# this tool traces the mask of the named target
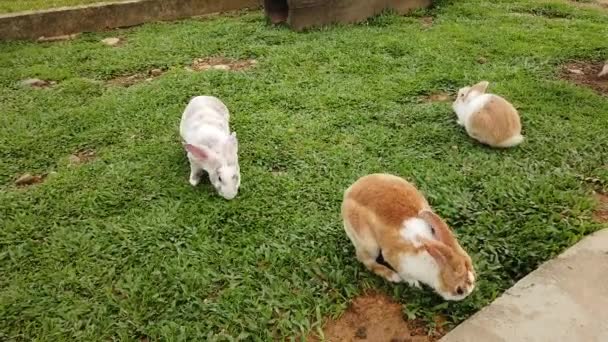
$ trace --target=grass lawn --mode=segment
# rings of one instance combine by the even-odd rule
[[[128,1],[126,0],[0,0],[0,13],[8,13],[33,10],[40,10],[60,7],[82,5],[105,2],[115,2]]]
[[[452,324],[462,321],[540,264],[600,227],[590,219],[594,205],[588,180],[605,189],[608,181],[608,97],[558,79],[558,66],[569,60],[605,60],[608,56],[608,18],[605,11],[558,1],[466,1],[438,1],[437,8],[405,17],[383,15],[361,25],[330,28],[303,33],[268,26],[260,12],[198,20],[151,24],[126,30],[84,35],[73,41],[54,43],[0,43],[0,276],[0,339],[11,341],[138,341],[143,336],[162,341],[267,340],[296,336],[318,329],[324,318],[341,314],[352,298],[371,287],[387,293],[403,303],[407,316],[428,319],[440,313]],[[357,262],[338,215],[344,189],[362,175],[386,171],[411,179],[425,192],[434,208],[451,224],[474,259],[479,278],[477,290],[463,302],[445,302],[430,291],[385,283]],[[206,184],[193,189],[188,183],[189,167],[178,136],[179,118],[190,97],[208,93],[222,98],[232,111],[232,124],[240,139],[242,190],[234,201],[224,201]],[[450,102],[426,102],[424,96],[439,92],[455,93],[459,87],[483,79],[492,81],[490,89],[510,99],[521,111],[526,143],[503,152],[478,145],[458,126]],[[256,58],[258,65],[250,70],[190,72],[183,68],[198,57]],[[155,68],[168,69],[163,76],[125,88],[104,81]],[[27,172],[38,174],[56,172],[37,185],[17,188],[13,180]],[[31,76],[59,82],[50,89],[20,87],[19,81]],[[87,163],[71,166],[68,156],[82,149],[95,151],[97,158]],[[110,35],[126,38],[124,45],[111,48],[99,42]],[[421,24],[421,16],[435,16],[431,27]]]

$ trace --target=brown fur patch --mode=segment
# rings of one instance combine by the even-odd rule
[[[521,133],[521,124],[518,112],[509,102],[498,96],[493,96],[491,100],[480,110],[472,115],[470,119],[470,124],[468,128],[468,134],[481,142],[492,146],[496,146],[514,136]]]
[[[345,197],[352,199],[369,210],[386,225],[395,228],[399,228],[405,219],[416,217],[421,210],[428,207],[428,203],[422,194],[417,190],[415,186],[401,178],[395,176],[383,174],[373,174],[361,178],[350,187]]]
[[[560,67],[560,77],[582,86],[588,87],[603,95],[608,95],[608,78],[600,78],[598,75],[604,66],[604,62],[592,62],[574,61],[566,64]]]
[[[438,340],[444,333],[443,329],[438,329],[431,333],[421,321],[405,321],[402,312],[402,305],[396,302],[386,295],[377,293],[371,293],[355,298],[345,313],[338,319],[328,319],[323,328],[323,334],[324,340],[314,332],[310,334],[306,340],[312,342],[326,341],[331,342],[387,342],[392,341],[407,342],[425,342]]]

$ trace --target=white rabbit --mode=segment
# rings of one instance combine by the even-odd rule
[[[227,108],[218,98],[210,96],[198,96],[191,99],[182,116],[180,127],[180,133],[190,162],[191,170],[189,182],[194,186],[199,184],[202,171],[206,171],[212,184],[221,196],[229,200],[236,197],[240,184],[240,170],[238,160],[238,143],[235,131],[230,134],[229,121],[229,112]]]
[[[489,84],[486,80],[469,87],[465,87],[460,89],[457,97],[453,104],[453,108],[457,115],[458,119],[458,124],[464,126],[469,136],[483,143],[493,147],[506,148],[515,146],[523,142],[524,138],[521,134],[521,123],[519,115],[513,105],[503,98],[497,95],[491,94],[486,94],[486,90]]]

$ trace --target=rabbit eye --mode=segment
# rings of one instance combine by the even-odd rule
[[[464,293],[464,289],[463,291],[462,287],[458,287],[456,291],[456,293],[459,295],[463,295]]]
[[[222,176],[218,176],[218,178],[219,182],[223,182],[222,178],[220,177]]]

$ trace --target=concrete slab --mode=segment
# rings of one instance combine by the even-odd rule
[[[608,228],[587,237],[556,258],[549,261],[521,280],[491,304],[458,326],[439,341],[442,342],[563,342],[608,342]]]
[[[94,32],[114,28],[132,26],[154,21],[174,20],[220,12],[236,10],[246,8],[259,8],[262,0],[129,0],[120,2],[110,2],[29,12],[0,14],[0,39],[5,40],[30,39],[36,39],[40,37],[52,37],[84,32]]]

